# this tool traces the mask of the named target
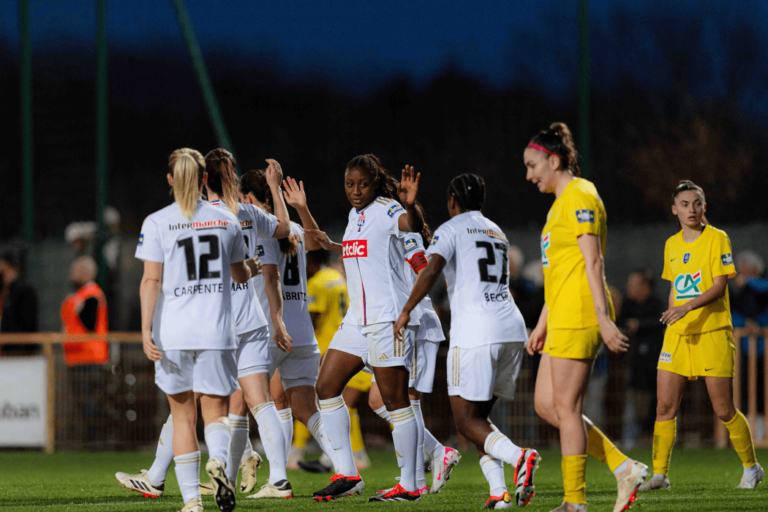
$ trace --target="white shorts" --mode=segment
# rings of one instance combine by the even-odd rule
[[[321,354],[317,345],[310,345],[306,346],[293,347],[291,351],[284,352],[277,347],[270,347],[271,356],[273,361],[269,368],[270,379],[277,368],[284,389],[287,389],[298,386],[306,385],[314,387],[318,379]]]
[[[395,338],[392,321],[362,326],[362,333],[367,339],[369,364],[373,367],[396,367],[403,366],[410,371],[413,358],[417,326],[405,328],[403,339],[399,340]]]
[[[159,388],[169,395],[173,395],[189,391],[208,395],[227,396],[231,395],[236,389],[236,381],[237,367],[235,359],[235,349],[229,350],[173,350],[165,351],[161,360],[155,362],[155,381]]]
[[[268,372],[272,361],[272,357],[269,348],[270,337],[268,327],[264,326],[260,328],[250,332],[238,335],[237,362],[237,377],[242,378],[249,375]]]
[[[350,354],[360,358],[365,366],[363,370],[369,373],[373,373],[369,362],[368,341],[366,337],[362,332],[363,326],[342,322],[329,345],[328,350],[336,350]]]
[[[516,383],[522,361],[525,344],[520,342],[506,342],[489,344],[469,349],[457,347],[450,348],[447,360],[447,369],[448,391],[449,396],[458,396],[469,401],[489,401],[494,396],[510,400],[514,398]]]
[[[409,388],[414,388],[421,393],[431,393],[433,389],[434,376],[435,372],[437,355],[440,344],[431,341],[417,340],[410,372]]]
[[[419,340],[425,340],[433,342],[440,342],[445,340],[445,337],[440,320],[435,311],[430,306],[419,319],[420,324],[418,328],[416,339]]]

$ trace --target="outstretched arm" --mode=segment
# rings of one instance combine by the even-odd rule
[[[316,240],[322,249],[335,252],[341,254],[343,251],[343,245],[332,241],[325,232],[320,231],[315,229],[304,230],[308,238],[312,238]]]
[[[285,199],[287,203],[295,209],[299,214],[304,230],[311,230],[318,231],[319,227],[308,209],[306,195],[304,189],[303,181],[297,184],[293,178],[287,177],[283,182]],[[320,249],[321,245],[314,237],[305,236],[305,246],[308,251],[312,251]]]
[[[439,275],[446,265],[446,261],[440,254],[432,254],[426,267],[422,270],[419,273],[408,300],[403,308],[403,310],[394,326],[395,335],[399,336],[400,330],[407,326],[410,319],[410,312],[420,303],[433,287]]]
[[[287,237],[290,233],[290,218],[285,204],[280,186],[283,176],[282,170],[280,164],[275,160],[271,159],[267,159],[268,166],[266,172],[266,179],[272,195],[273,213],[277,218],[278,224],[272,237],[279,239]]]

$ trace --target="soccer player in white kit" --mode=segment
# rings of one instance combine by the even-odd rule
[[[200,453],[196,435],[197,405],[194,393],[199,393],[206,440],[211,455],[205,469],[212,481],[217,504],[222,512],[234,510],[234,490],[226,474],[230,436],[227,420],[228,397],[236,389],[236,371],[235,352],[237,344],[231,310],[231,281],[242,284],[250,279],[255,262],[246,258],[244,239],[236,218],[229,212],[209,205],[199,198],[207,177],[205,162],[199,152],[185,148],[173,152],[169,160],[168,182],[173,188],[175,203],[148,216],[144,221],[135,256],[144,261],[144,273],[140,288],[143,348],[148,358],[155,362],[156,384],[167,394],[174,421],[173,443],[177,477],[185,505],[181,512],[203,511],[199,490]]]
[[[362,492],[364,485],[356,469],[350,441],[350,417],[341,394],[348,381],[363,368],[372,368],[394,427],[393,436],[398,464],[401,468],[401,481],[387,494],[372,497],[369,501],[420,501],[416,480],[416,454],[418,438],[418,426],[408,395],[409,376],[413,354],[418,319],[405,326],[402,336],[396,338],[392,326],[409,293],[409,288],[404,269],[405,252],[401,237],[407,232],[420,232],[423,226],[423,216],[415,205],[418,188],[419,176],[414,176],[413,167],[405,166],[399,185],[381,165],[377,157],[369,154],[355,157],[347,164],[344,184],[352,208],[342,244],[332,242],[325,233],[307,230],[308,235],[315,237],[325,250],[333,250],[342,254],[345,267],[350,306],[345,319],[326,352],[316,387],[326,434],[335,454],[332,458],[336,471],[327,487],[312,494],[316,501],[325,501]]]
[[[518,506],[526,506],[534,492],[533,476],[540,459],[536,450],[517,447],[487,420],[493,405],[499,396],[512,401],[527,337],[524,321],[511,296],[508,286],[508,259],[509,243],[499,227],[480,212],[485,200],[485,184],[482,178],[473,174],[464,174],[452,179],[448,191],[448,208],[451,219],[437,229],[428,250],[429,263],[420,275],[395,325],[395,331],[409,324],[412,312],[434,285],[440,272],[445,274],[451,306],[450,350],[447,362],[448,392],[458,431],[477,445],[482,469],[490,485],[491,495],[484,507],[491,509],[511,508],[511,499],[504,480],[503,461],[515,467],[516,499]]]
[[[271,388],[278,387],[285,392],[287,399],[279,411],[284,432],[282,445],[274,438],[262,438],[262,443],[284,451],[286,458],[290,447],[293,435],[293,416],[305,424],[324,451],[332,452],[324,434],[322,418],[318,411],[315,385],[319,371],[320,353],[308,309],[306,269],[306,251],[321,249],[316,240],[305,238],[303,226],[291,222],[291,235],[285,242],[259,237],[256,242],[258,255],[263,264],[262,275],[255,280],[257,295],[263,308],[270,318],[269,327],[276,323],[285,325],[292,340],[292,350],[283,353],[274,343],[270,347],[271,357],[270,374],[279,374],[279,378],[273,378]],[[272,209],[273,200],[267,194],[268,188],[264,171],[256,170],[244,174],[240,182],[240,191],[245,200],[268,212]],[[308,208],[303,186],[290,177],[283,181],[286,201],[298,211],[304,227],[317,230],[317,225]],[[268,483],[252,498],[292,497],[292,489]],[[272,388],[273,397],[278,393]]]
[[[417,473],[417,485],[421,494],[439,492],[449,478],[453,468],[460,460],[459,452],[438,442],[425,426],[421,408],[421,393],[432,393],[438,348],[440,344],[445,338],[439,318],[435,312],[430,297],[426,296],[416,308],[420,324],[416,336],[416,346],[410,374],[409,395],[419,428],[416,469]],[[427,265],[425,245],[431,243],[431,233],[426,222],[421,233],[407,233],[402,238],[405,254],[405,274],[412,289],[418,275]],[[378,415],[390,423],[390,415],[383,404],[377,384],[374,380],[369,396],[369,406]],[[427,487],[424,468],[424,458],[431,459],[433,480],[431,488]],[[392,489],[378,491],[378,494],[385,494]]]

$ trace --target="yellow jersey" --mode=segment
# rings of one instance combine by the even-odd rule
[[[713,286],[715,277],[720,276],[732,277],[736,275],[732,254],[731,242],[725,232],[708,225],[694,242],[686,243],[683,239],[682,230],[668,239],[665,245],[663,279],[671,281],[674,306],[680,306],[704,293]],[[709,305],[691,311],[682,318],[667,328],[681,335],[699,334],[722,329],[732,329],[728,289],[726,288],[724,296]]]
[[[310,278],[307,283],[308,305],[309,313],[319,313],[315,334],[320,349],[322,353],[326,351],[333,337],[346,314],[349,303],[346,285],[343,275],[335,269],[329,268],[323,268]]]
[[[555,200],[549,212],[541,237],[541,248],[544,277],[545,300],[548,310],[547,329],[582,329],[598,325],[594,304],[587,278],[585,261],[578,244],[578,237],[585,234],[600,236],[602,255],[606,253],[607,215],[602,201],[595,187],[591,182],[581,178],[575,178],[566,187],[560,197]],[[603,282],[607,299],[610,318],[615,320],[615,315],[612,300],[603,275]]]

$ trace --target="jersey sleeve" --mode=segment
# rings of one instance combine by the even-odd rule
[[[257,255],[263,264],[271,264],[278,265],[279,261],[279,255],[280,251],[278,239],[269,238],[263,239],[259,238],[257,248],[256,246]]]
[[[669,281],[672,281],[673,279],[672,271],[670,265],[670,239],[665,243],[664,254],[664,259],[662,275],[662,279]]]
[[[731,279],[737,274],[733,260],[731,243],[729,237],[724,233],[717,232],[713,240],[711,254],[710,253],[712,277],[722,276],[724,275]]]
[[[442,226],[433,234],[432,242],[427,250],[428,255],[438,254],[444,258],[446,262],[452,259],[456,250],[454,232],[450,227]]]
[[[229,222],[229,227],[230,225],[234,236],[233,244],[231,252],[230,263],[236,263],[244,261],[247,255],[247,249],[243,233],[239,223],[235,222]]]
[[[316,279],[309,279],[307,288],[308,300],[308,311],[311,313],[323,313],[328,309],[327,290],[325,284],[322,280]]]
[[[391,201],[384,207],[385,209],[383,216],[385,227],[385,231],[389,234],[398,236],[402,233],[399,228],[399,217],[407,213],[406,212],[405,208],[396,201]]]
[[[256,230],[257,236],[263,239],[271,238],[274,234],[278,223],[277,218],[273,215],[264,211],[257,207],[251,205],[251,213],[253,217],[254,225],[254,229]]]
[[[164,262],[164,254],[156,225],[152,217],[147,217],[142,226],[135,255],[136,258],[145,261]]]
[[[428,262],[423,244],[421,235],[416,233],[409,233],[403,240],[405,252],[405,260],[411,267],[415,273],[417,273],[427,266]]]
[[[591,234],[600,236],[601,222],[600,216],[602,211],[599,198],[587,193],[579,192],[575,192],[569,199],[568,204],[564,205],[565,209],[566,220],[574,231],[576,237],[586,234]]]

